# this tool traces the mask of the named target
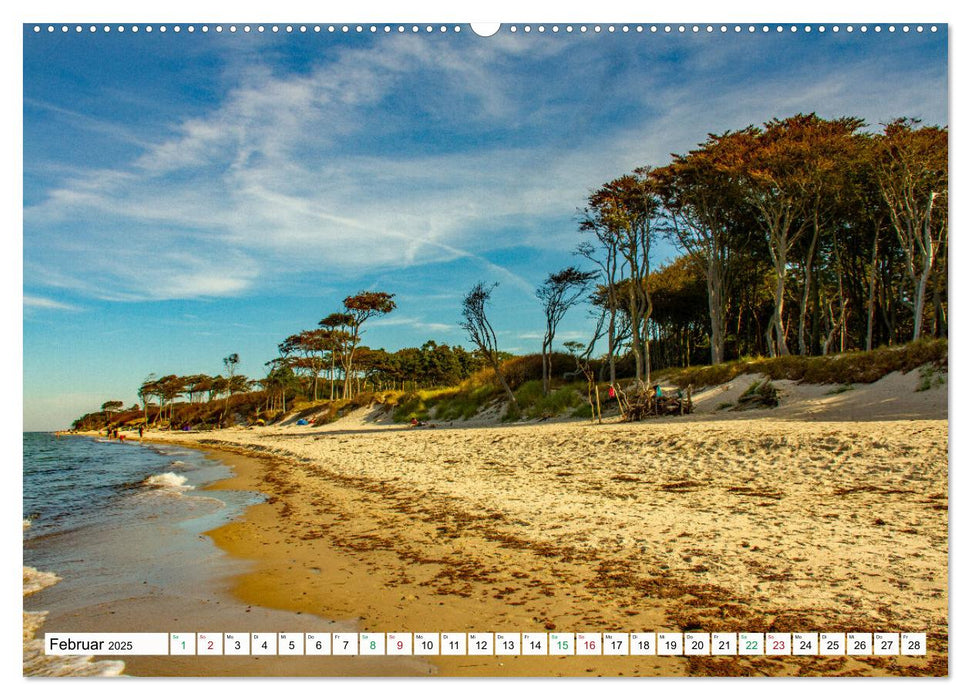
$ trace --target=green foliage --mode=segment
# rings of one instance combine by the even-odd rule
[[[770,380],[766,379],[764,380],[757,380],[750,385],[742,394],[739,398],[735,410],[742,410],[754,408],[770,408],[778,406],[779,402],[779,393],[776,387],[772,384]]]
[[[407,422],[413,419],[417,419],[423,421],[429,418],[428,408],[419,392],[407,394],[403,397],[395,408],[392,415],[394,421],[399,422]]]
[[[920,368],[918,384],[915,391],[920,392],[929,390],[933,387],[947,385],[947,379],[938,367],[931,365],[927,365]]]
[[[827,395],[838,395],[846,392],[851,391],[856,387],[851,383],[846,383],[835,387],[824,393]]]
[[[665,378],[682,388],[691,385],[695,387],[712,386],[725,383],[743,374],[761,374],[773,380],[785,379],[812,384],[833,384],[872,383],[895,371],[906,373],[927,364],[946,372],[948,344],[946,339],[923,339],[902,346],[886,347],[871,351],[812,357],[793,355],[771,358],[748,358],[712,366],[693,367],[672,371]]]
[[[460,420],[468,420],[480,412],[500,394],[495,387],[487,385],[481,387],[444,393],[440,395],[434,405],[434,419],[447,421]]]
[[[583,402],[575,408],[570,415],[574,418],[592,419],[593,415],[593,409],[591,405],[585,402]]]
[[[489,384],[476,387],[462,387],[447,389],[419,391],[406,394],[397,399],[392,418],[397,422],[406,422],[416,419],[424,421],[432,418],[443,421],[468,420],[483,410],[498,396],[499,390]]]
[[[514,357],[502,363],[502,370],[513,391],[529,382],[542,379],[542,355],[537,353],[523,356]],[[555,379],[576,371],[576,361],[570,354],[555,351],[551,356],[551,377]],[[473,381],[494,383],[495,379],[491,370],[485,370],[473,376]]]
[[[543,396],[542,380],[530,380],[521,385],[515,392],[516,399],[518,404],[518,411],[510,406],[503,417],[503,421],[513,421],[521,418],[534,419],[555,417],[579,406],[587,410],[586,417],[589,417],[589,406],[583,406],[584,402],[579,392],[585,390],[585,386],[578,383],[563,386]]]

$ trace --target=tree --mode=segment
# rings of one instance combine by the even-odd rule
[[[277,408],[285,414],[286,410],[287,392],[296,386],[297,380],[292,370],[290,358],[280,357],[265,363],[269,368],[267,375],[260,383],[265,391],[267,400],[267,408]]]
[[[355,319],[351,314],[337,312],[329,315],[320,321],[318,325],[324,331],[329,355],[330,401],[335,399],[335,388],[336,384],[335,377],[338,365],[344,366],[344,358],[350,343],[351,334],[348,330]]]
[[[845,201],[851,194],[851,165],[860,140],[855,134],[865,123],[858,118],[846,117],[827,121],[810,114],[809,117],[796,121],[790,128],[794,136],[803,142],[804,160],[807,167],[804,187],[808,200],[809,236],[803,264],[803,289],[800,301],[797,335],[799,355],[810,354],[807,339],[807,321],[819,248],[824,232],[834,236],[845,211]],[[842,285],[841,262],[841,245],[837,243],[832,247],[833,259],[828,262],[836,264],[831,271],[836,272],[838,303],[841,309],[839,329],[845,327],[845,310],[848,302]]]
[[[549,395],[552,351],[556,328],[568,310],[577,303],[586,291],[591,281],[597,276],[597,272],[584,272],[571,266],[558,272],[550,273],[542,285],[536,289],[535,295],[543,304],[546,325],[542,347],[542,378],[544,395]]]
[[[143,405],[145,425],[148,425],[148,409],[149,399],[158,395],[158,380],[153,372],[144,380],[137,393]]]
[[[204,374],[194,374],[183,378],[190,403],[195,401],[199,397],[209,391],[211,386],[212,378]]]
[[[392,300],[395,295],[382,292],[366,292],[362,291],[356,295],[344,298],[345,311],[351,317],[347,326],[349,334],[349,339],[344,359],[344,377],[344,397],[348,399],[351,395],[350,388],[351,376],[353,371],[354,355],[362,334],[361,327],[369,319],[377,315],[391,313],[396,307],[396,303]]]
[[[184,378],[173,374],[164,376],[158,380],[157,389],[157,396],[161,399],[160,416],[163,414],[167,403],[169,408],[168,415],[168,419],[171,424],[174,414],[174,400],[185,392],[185,387]]]
[[[225,422],[226,417],[228,413],[229,401],[233,393],[234,381],[233,383],[236,368],[240,361],[238,353],[233,353],[222,359],[228,376],[226,378],[226,387],[227,393],[224,404],[223,414],[221,418],[221,423]]]
[[[654,171],[675,241],[702,265],[705,271],[708,300],[711,364],[724,362],[728,319],[728,295],[739,249],[748,243],[751,218],[739,179],[730,169],[731,135],[711,135],[699,148],[684,155],[675,155],[670,166]]]
[[[661,366],[687,366],[691,364],[695,348],[705,342],[707,295],[703,267],[695,256],[685,255],[651,273],[651,284],[653,304],[652,326],[656,331],[654,356],[665,364]]]
[[[598,423],[602,422],[599,388],[590,360],[595,346],[602,336],[606,311],[602,309],[599,314],[594,333],[587,346],[578,341],[568,341],[563,345],[576,361],[577,371],[583,374],[587,382],[587,397],[591,410],[591,420],[595,419]]]
[[[467,332],[469,338],[492,368],[497,379],[504,390],[512,406],[519,407],[516,399],[502,371],[496,335],[492,326],[487,317],[486,306],[490,300],[492,292],[498,285],[497,281],[489,286],[479,282],[466,295],[463,300],[461,328]]]
[[[623,305],[631,323],[631,346],[635,359],[635,376],[638,381],[650,381],[650,352],[646,326],[651,314],[651,299],[647,282],[650,271],[650,250],[655,234],[654,224],[660,205],[651,168],[639,168],[632,174],[625,175],[606,184],[590,196],[581,229],[595,231],[606,257],[597,263],[607,273],[608,303],[610,307]],[[626,286],[622,298],[617,293],[617,283],[626,277],[635,282]],[[593,246],[580,246],[579,253],[588,257],[594,255]],[[608,327],[608,336],[613,334],[610,323]]]
[[[888,207],[890,224],[896,235],[905,256],[905,269],[913,287],[911,302],[914,320],[913,339],[921,337],[926,290],[940,252],[946,246],[948,225],[948,134],[946,129],[939,127],[916,128],[919,122],[912,119],[898,119],[885,126],[884,134],[876,140],[878,149],[877,176],[881,193]]]
[[[293,365],[308,371],[312,380],[312,393],[314,402],[318,400],[318,383],[319,375],[324,366],[326,355],[331,346],[331,334],[327,329],[320,328],[311,330],[305,330],[286,338],[278,347],[282,355],[287,356],[294,354],[300,355],[300,360]]]
[[[216,376],[211,378],[208,387],[208,400],[211,402],[228,391],[229,384],[229,380],[221,375]]]
[[[124,405],[122,401],[118,400],[110,400],[102,403],[101,409],[105,416],[106,423],[110,423],[111,418],[111,414],[116,412],[122,409]]]

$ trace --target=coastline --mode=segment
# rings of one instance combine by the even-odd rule
[[[227,554],[254,562],[252,571],[235,576],[231,593],[247,604],[334,619],[357,619],[361,631],[713,631],[880,630],[927,631],[932,652],[925,658],[880,658],[556,657],[437,657],[426,659],[442,676],[947,675],[946,420],[805,424],[762,419],[631,425],[590,426],[574,423],[410,431],[349,421],[297,434],[285,429],[228,430],[200,435],[163,436],[160,441],[212,452],[233,465],[236,476],[214,487],[250,488],[268,495],[267,502],[249,507],[242,518],[207,533]],[[645,475],[632,473],[629,450],[644,441],[653,447],[643,454],[692,453],[691,441],[722,445],[750,467],[757,444],[767,450],[781,483],[760,486],[761,474],[738,474],[728,454],[688,474],[680,463],[657,488],[645,489]],[[537,459],[556,457],[572,463],[556,477],[586,481],[586,492],[601,509],[585,514],[595,521],[589,529],[560,523],[555,501],[536,503],[538,476],[548,480],[554,461],[513,471],[515,459],[501,465],[502,455],[523,457],[525,449]],[[655,495],[654,510],[683,513],[685,533],[668,530],[634,542],[616,527],[618,506],[639,495],[625,490],[636,484]],[[793,508],[786,523],[775,518],[769,539],[747,530],[734,560],[704,550],[726,533],[711,534],[709,518],[736,511],[733,525],[776,509],[781,501]],[[822,502],[842,511],[814,515],[800,501],[808,494],[792,467],[818,469],[820,452],[828,462],[809,486],[833,482]],[[603,464],[591,464],[575,449],[594,436],[618,445],[620,454]],[[918,515],[931,507],[931,522],[889,533],[876,514]],[[911,546],[924,559],[911,584],[901,582],[901,566],[885,568]],[[927,457],[936,467],[920,488],[893,488],[894,483],[916,479],[914,467]],[[784,563],[770,547],[796,547],[825,553],[814,562],[790,550]],[[512,502],[519,487],[533,498],[531,523]],[[476,494],[476,486],[497,481],[510,488]],[[814,568],[808,586],[799,582],[801,565]],[[713,501],[710,487],[725,486],[727,471],[732,485]],[[892,599],[869,609],[867,593]],[[842,585],[848,589],[833,597],[824,588]],[[471,491],[455,490],[467,476]],[[923,591],[902,593],[915,584]],[[696,539],[706,531],[712,541]]]
[[[429,666],[415,659],[363,657],[318,657],[148,656],[96,655],[88,657],[43,657],[42,636],[49,631],[97,632],[128,631],[161,632],[184,631],[253,631],[354,630],[353,622],[249,604],[235,597],[230,590],[234,578],[252,568],[250,562],[219,549],[196,524],[184,530],[181,522],[159,521],[149,524],[129,542],[123,532],[98,541],[97,550],[80,555],[100,559],[103,553],[135,546],[150,553],[153,562],[143,573],[141,565],[124,573],[132,582],[114,595],[101,593],[89,599],[86,595],[88,582],[76,576],[61,576],[63,572],[41,573],[24,567],[24,677],[95,675],[121,675],[141,677],[348,676],[428,676]],[[201,487],[188,498],[206,497],[221,490],[241,491],[241,482],[234,483],[236,471],[245,469],[245,464],[226,465],[231,477]],[[86,543],[80,541],[78,552],[87,551]],[[208,462],[211,451],[201,449]],[[171,441],[159,440],[154,443],[173,445]],[[142,448],[135,439],[128,446]]]

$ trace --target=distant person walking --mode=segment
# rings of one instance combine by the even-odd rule
[[[143,436],[144,430],[144,426],[139,424],[138,433],[140,440]]]

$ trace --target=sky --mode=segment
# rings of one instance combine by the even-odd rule
[[[469,345],[458,325],[462,295],[477,282],[498,282],[490,312],[503,351],[539,352],[544,316],[533,291],[548,273],[582,261],[571,253],[582,239],[576,216],[592,189],[639,166],[664,164],[708,135],[802,112],[859,116],[873,126],[904,115],[939,125],[948,123],[947,31],[903,32],[780,32],[622,32],[508,31],[486,38],[464,31],[349,32],[233,32],[153,30],[48,32],[23,29],[23,429],[59,429],[111,398],[134,404],[138,387],[149,374],[220,373],[225,355],[239,353],[241,373],[261,378],[281,339],[340,309],[342,298],[366,289],[395,293],[398,310],[369,324],[363,342],[390,350],[434,341]],[[592,324],[581,307],[566,315],[556,342],[586,338]],[[658,245],[654,266],[677,254],[671,246]]]

